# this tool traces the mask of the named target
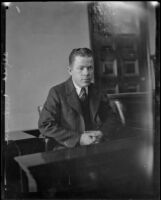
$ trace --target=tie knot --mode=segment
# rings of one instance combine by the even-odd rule
[[[87,95],[85,87],[82,87],[80,93],[79,98],[83,101],[86,99]]]
[[[86,93],[86,91],[85,87],[82,87],[81,90],[82,93]]]

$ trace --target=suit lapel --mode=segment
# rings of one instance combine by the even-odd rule
[[[79,98],[74,87],[73,83],[71,78],[67,80],[66,88],[67,100],[68,104],[76,111],[81,114],[82,114],[81,106],[80,105]]]
[[[90,108],[93,120],[95,119],[96,113],[97,113],[100,102],[101,96],[98,90],[96,90],[92,85],[90,86],[89,87],[89,100]]]
[[[80,105],[79,98],[77,94],[71,78],[69,78],[66,83],[66,87],[67,101],[70,106],[71,107],[78,113],[82,116],[83,116],[82,114],[82,110]],[[101,96],[98,90],[93,87],[93,85],[90,85],[89,88],[88,93],[89,91],[89,104],[92,116],[93,121],[94,120],[99,107],[100,101]]]

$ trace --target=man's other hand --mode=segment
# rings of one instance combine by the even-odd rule
[[[87,145],[99,143],[103,135],[101,131],[97,130],[98,131],[93,130],[91,131],[86,131],[81,135],[80,140],[80,145]]]

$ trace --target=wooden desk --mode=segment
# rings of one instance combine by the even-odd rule
[[[5,135],[5,141],[15,141],[27,139],[35,138],[35,136],[28,134],[23,131],[14,131],[10,132],[6,132]]]
[[[45,148],[45,144],[43,139],[41,138],[36,137],[36,131],[38,134],[38,129],[37,131],[33,130],[34,131],[30,130],[28,131],[18,131],[6,132],[5,135],[5,141],[3,150],[4,160],[3,165],[4,163],[3,173],[2,173],[4,177],[4,189],[6,196],[6,198],[17,198],[16,194],[17,194],[21,191],[22,193],[23,189],[22,176],[24,181],[24,174],[23,172],[16,162],[15,163],[14,157],[19,156],[31,154],[39,152],[44,152]]]
[[[15,157],[15,159],[28,176],[29,192],[44,192],[45,198],[49,193],[52,197],[70,194],[75,195],[77,198],[78,193],[83,195],[91,194],[96,195],[96,192],[100,196],[101,194],[106,195],[104,197],[108,197],[111,195],[116,195],[121,194],[122,196],[131,195],[137,192],[145,193],[150,191],[148,177],[144,166],[148,164],[148,159],[140,163],[140,153],[145,145],[145,140],[141,137],[131,137],[102,143],[89,146],[79,147],[72,149],[61,150],[54,152],[38,153]],[[140,190],[137,188],[143,188]]]

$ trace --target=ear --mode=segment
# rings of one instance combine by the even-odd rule
[[[72,70],[71,66],[68,66],[67,69],[69,74],[72,75]]]

